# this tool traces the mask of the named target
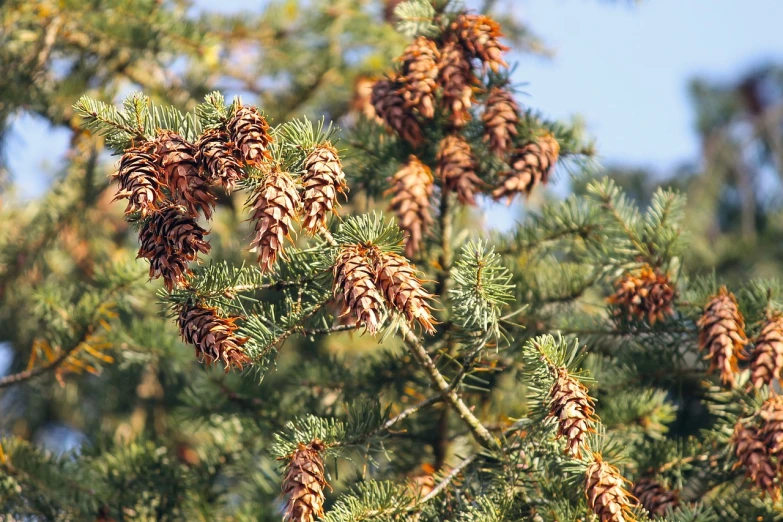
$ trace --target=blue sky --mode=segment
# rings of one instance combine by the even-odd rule
[[[696,74],[718,79],[732,79],[739,73],[766,60],[783,61],[783,41],[779,27],[783,19],[783,0],[644,0],[641,4],[604,0],[507,0],[498,4],[512,9],[557,52],[551,60],[528,56],[515,56],[519,64],[515,77],[529,95],[522,102],[555,117],[564,118],[579,115],[586,121],[590,133],[596,137],[603,164],[641,165],[662,172],[681,162],[696,157],[699,147],[687,98],[687,81]],[[67,133],[55,132],[29,117],[20,116],[13,126],[14,132],[6,149],[12,173],[20,184],[21,196],[27,198],[40,194],[63,155],[67,142]],[[264,0],[224,0],[219,7],[227,11],[259,8]],[[209,0],[198,0],[197,5],[215,7]]]

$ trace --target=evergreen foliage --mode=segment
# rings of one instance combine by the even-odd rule
[[[756,279],[726,291],[716,277],[692,279],[682,261],[687,239],[682,225],[686,199],[675,191],[657,190],[643,210],[609,178],[598,179],[563,201],[547,203],[510,231],[485,237],[457,222],[510,176],[520,177],[517,191],[527,196],[545,185],[556,163],[578,170],[590,168],[594,149],[576,126],[547,120],[529,109],[503,121],[512,149],[492,148],[483,111],[491,88],[508,89],[497,22],[447,1],[408,0],[394,9],[399,31],[408,38],[425,37],[441,54],[454,53],[470,85],[455,98],[445,92],[466,87],[440,76],[433,117],[420,113],[400,67],[378,82],[360,120],[342,132],[320,119],[284,117],[268,128],[260,112],[235,140],[229,127],[246,104],[211,91],[200,103],[164,104],[141,93],[127,95],[121,109],[88,93],[73,106],[87,130],[123,159],[146,153],[150,159],[143,173],[159,188],[144,209],[129,208],[124,219],[142,240],[142,251],[166,286],[152,294],[142,261],[113,260],[105,251],[86,281],[65,286],[59,274],[44,273],[20,299],[32,313],[19,328],[32,339],[28,368],[0,378],[0,389],[32,388],[51,372],[77,400],[83,432],[102,434],[73,452],[57,455],[7,432],[0,443],[0,508],[12,518],[38,520],[274,520],[470,522],[599,520],[605,522],[663,519],[673,521],[774,520],[780,517],[779,484],[783,410],[773,384],[750,382],[751,364],[743,352],[781,309],[779,283]],[[359,212],[357,199],[378,210],[389,198],[385,178],[412,156],[436,174],[431,205],[435,216],[411,260],[401,255],[408,237],[395,218],[377,211]],[[260,197],[298,217],[301,225],[257,246],[275,250],[270,263],[256,266],[247,253],[251,241],[240,233],[241,199],[252,209]],[[220,205],[214,215],[182,204],[159,151],[162,136],[178,135],[197,152],[185,163]],[[94,172],[98,154],[95,146],[73,168],[83,174],[65,177],[62,192],[83,180],[84,207],[100,206]],[[3,249],[2,292],[15,295],[11,284],[19,254],[46,255],[24,243]],[[30,219],[33,232],[58,230],[73,205],[52,205]],[[129,379],[137,400],[119,394],[90,396],[91,387],[106,378]],[[271,176],[288,175],[302,205],[264,191]],[[631,494],[646,480],[655,480],[660,494],[637,499]],[[731,380],[715,372],[714,345],[738,365],[721,366]],[[736,310],[710,306],[718,295],[735,300]],[[177,342],[175,323],[196,357]],[[251,155],[237,149],[239,141],[257,148]],[[281,226],[273,211],[263,227]],[[339,208],[347,180],[350,198]]]

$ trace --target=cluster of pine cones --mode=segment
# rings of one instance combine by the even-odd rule
[[[722,286],[718,293],[709,300],[700,319],[698,320],[700,348],[707,353],[706,357],[711,361],[710,371],[719,370],[722,382],[733,387],[739,368],[739,362],[748,358],[745,348],[752,342],[746,335],[744,318],[740,310],[735,296]],[[780,383],[783,370],[783,315],[772,311],[767,318],[759,334],[753,341],[754,346],[750,358],[750,383],[759,390],[764,386],[769,386],[776,380]]]
[[[372,88],[370,112],[413,148],[414,153],[392,178],[392,209],[396,212],[401,228],[407,233],[406,254],[410,257],[420,248],[422,237],[431,224],[430,203],[434,180],[431,169],[420,160],[426,154],[423,124],[445,118],[445,135],[438,144],[434,168],[443,190],[454,192],[461,203],[474,206],[476,194],[485,190],[497,200],[505,198],[510,202],[517,194],[529,194],[534,187],[545,183],[559,156],[559,144],[550,132],[540,132],[524,144],[516,145],[521,110],[507,87],[502,85],[485,86],[479,79],[489,70],[496,72],[502,67],[507,67],[502,54],[508,49],[500,43],[501,31],[498,23],[484,15],[462,13],[457,16],[436,40],[419,36],[405,50],[399,60],[401,64],[399,72],[377,81]],[[477,159],[463,131],[473,116],[472,109],[477,106],[476,93],[481,93],[484,108],[481,118],[485,144],[489,151],[505,162],[507,168],[496,187],[487,187],[477,173]]]
[[[739,459],[735,467],[743,467],[747,477],[763,494],[769,494],[774,500],[780,496],[780,487],[779,476],[782,470],[780,463],[783,456],[783,396],[773,395],[763,403],[763,404],[753,417],[739,421],[736,425],[732,439],[735,456]]]
[[[239,106],[223,127],[205,131],[194,144],[172,130],[159,130],[156,139],[135,144],[123,153],[118,170],[114,176],[119,186],[115,199],[127,199],[126,215],[128,219],[140,222],[138,257],[148,259],[150,266],[150,278],[162,278],[168,291],[185,285],[190,263],[197,261],[199,254],[207,254],[211,247],[204,237],[209,233],[197,222],[200,216],[211,219],[217,200],[213,187],[221,187],[229,193],[246,176],[244,166],[260,167],[270,156],[268,149],[271,142],[268,124],[254,106]],[[236,317],[222,318],[215,309],[190,301],[180,307],[177,320],[183,339],[194,346],[198,358],[209,363],[221,361],[227,366],[241,366],[249,360],[240,348],[247,340],[236,335]]]
[[[417,277],[415,269],[405,257],[393,253],[383,252],[375,246],[359,245],[343,245],[340,250],[333,269],[334,275],[334,294],[342,296],[347,313],[351,313],[358,325],[363,326],[370,334],[375,334],[379,328],[384,308],[388,305],[395,309],[411,324],[417,323],[428,333],[434,333],[434,320],[429,302],[432,297],[423,287],[423,282]]]
[[[162,278],[168,291],[186,286],[190,263],[196,262],[199,255],[211,251],[205,236],[209,233],[197,222],[200,216],[210,221],[216,205],[215,187],[221,187],[229,193],[247,176],[247,167],[253,167],[264,173],[263,181],[250,195],[248,200],[254,232],[251,249],[258,252],[258,261],[262,271],[270,271],[283,249],[294,219],[299,217],[304,230],[314,234],[325,224],[330,213],[334,211],[338,194],[346,192],[345,178],[337,151],[327,142],[314,146],[305,159],[301,178],[295,182],[290,174],[280,171],[271,160],[270,147],[272,140],[267,122],[255,107],[238,105],[222,127],[205,130],[193,144],[172,130],[159,130],[156,139],[135,144],[124,152],[115,178],[119,187],[115,199],[127,199],[126,215],[129,220],[139,221],[140,256],[150,262],[150,278]],[[179,310],[178,322],[184,339],[195,346],[198,358],[210,362],[221,360],[227,365],[241,366],[248,360],[239,347],[248,340],[236,336],[235,317],[222,318],[215,309],[191,302]]]

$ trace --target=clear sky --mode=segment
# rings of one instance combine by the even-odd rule
[[[590,133],[596,137],[603,164],[641,165],[664,171],[680,162],[696,157],[698,147],[687,97],[687,81],[696,74],[718,79],[729,79],[754,65],[769,60],[783,62],[783,0],[644,0],[641,4],[604,0],[507,0],[498,4],[512,9],[557,52],[552,60],[519,55],[515,82],[528,83],[523,89],[530,95],[523,102],[552,116],[566,118],[578,114],[587,122]],[[67,143],[67,134],[54,132],[29,117],[20,117],[15,124],[13,134],[6,150],[12,172],[20,183],[24,198],[40,194],[55,166],[60,162]],[[223,0],[219,4],[209,0],[197,0],[199,6],[229,11],[259,8],[264,0]]]

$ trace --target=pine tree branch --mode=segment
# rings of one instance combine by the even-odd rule
[[[49,372],[55,370],[66,361],[70,355],[76,351],[90,336],[94,332],[95,328],[94,324],[98,318],[99,310],[104,307],[106,302],[115,294],[124,289],[132,283],[132,281],[124,283],[113,288],[108,292],[100,304],[92,312],[90,319],[82,329],[73,344],[67,348],[55,359],[43,366],[27,370],[6,376],[0,379],[0,389],[6,388],[14,385],[34,378]]]
[[[426,372],[431,381],[442,395],[443,399],[447,402],[457,411],[460,418],[469,428],[474,438],[484,446],[495,449],[499,449],[499,443],[472,413],[455,389],[452,388],[440,372],[412,329],[408,325],[403,323],[400,328],[404,342],[414,357]]]
[[[498,442],[473,414],[456,391],[446,380],[440,372],[412,329],[404,321],[399,328],[405,343],[414,357],[424,369],[431,381],[442,395],[443,399],[456,409],[460,417],[466,424],[476,440],[484,446],[495,449],[499,448]],[[323,226],[320,231],[332,247],[338,245],[332,234]]]
[[[0,381],[0,389],[8,387],[28,380],[54,370],[62,364],[72,353],[78,349],[94,330],[93,325],[88,325],[80,334],[76,342],[61,353],[62,354],[49,363],[43,366],[34,368],[3,377]]]
[[[460,464],[455,467],[425,496],[421,500],[411,507],[411,511],[416,511],[420,510],[422,505],[439,495],[445,488],[449,486],[452,481],[478,458],[479,454],[473,454],[473,455],[463,460]]]

